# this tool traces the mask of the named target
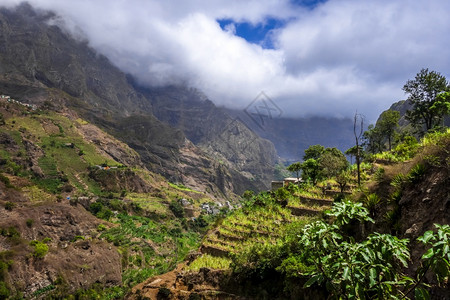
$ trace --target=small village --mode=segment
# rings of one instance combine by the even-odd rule
[[[25,107],[34,111],[38,108],[37,107],[35,104],[24,103],[20,101],[16,100],[12,98],[8,95],[1,94],[0,96],[0,100],[4,102],[12,103],[21,105]]]

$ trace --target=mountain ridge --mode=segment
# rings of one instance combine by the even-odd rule
[[[75,40],[55,25],[49,25],[48,22],[54,15],[48,12],[36,12],[29,4],[22,4],[13,10],[1,9],[0,14],[2,47],[0,49],[0,61],[2,68],[0,75],[0,91],[29,102],[42,105],[45,101],[56,109],[64,109],[64,105],[69,107],[91,122],[101,126],[138,150],[149,167],[173,181],[185,184],[196,183],[196,188],[200,187],[215,197],[227,197],[234,193],[241,194],[244,190],[244,186],[256,190],[266,189],[269,184],[273,170],[270,164],[263,171],[268,175],[257,178],[227,160],[225,169],[210,155],[200,149],[194,151],[196,158],[189,156],[189,150],[196,149],[186,142],[186,136],[183,131],[158,120],[153,114],[154,109],[150,100],[134,88],[130,83],[130,77],[109,63],[108,59],[88,47],[87,43]],[[227,183],[218,188],[214,182],[221,182],[224,175]],[[187,89],[180,87],[177,98],[184,98],[183,94]],[[245,136],[239,136],[239,140],[245,140]],[[256,149],[261,152],[266,149]],[[190,168],[191,163],[195,168]]]

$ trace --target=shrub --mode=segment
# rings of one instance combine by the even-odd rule
[[[106,208],[102,209],[97,215],[97,217],[105,220],[109,220],[113,215],[113,212],[110,210]]]
[[[254,191],[250,190],[247,190],[242,194],[242,198],[246,200],[250,200],[254,195]]]
[[[70,241],[75,242],[78,240],[85,240],[85,237],[83,236],[78,235],[76,236]]]
[[[97,230],[99,231],[103,231],[107,230],[107,228],[104,224],[100,224],[97,226]]]
[[[423,254],[422,259],[424,261],[422,269],[419,269],[419,274],[424,276],[428,268],[434,271],[435,274],[439,283],[442,283],[449,280],[450,276],[450,264],[449,260],[450,254],[450,225],[446,224],[446,225],[433,224],[437,229],[437,233],[430,231],[425,232],[423,236],[416,239],[426,245],[430,245],[433,247],[430,248]]]
[[[381,167],[379,168],[375,171],[374,177],[377,182],[379,182],[383,180],[384,178],[385,172],[384,168]]]
[[[180,203],[176,200],[174,200],[169,204],[169,208],[175,216],[179,218],[183,218],[184,216],[184,210]]]
[[[205,217],[203,216],[205,215],[200,215],[199,217],[195,219],[195,225],[199,227],[203,228],[208,226],[208,223]]]
[[[103,208],[103,204],[99,202],[95,202],[91,204],[90,203],[89,210],[92,214],[97,215]]]
[[[394,176],[390,184],[392,186],[396,188],[397,189],[401,190],[404,184],[407,180],[407,177],[403,174],[399,173]]]
[[[7,188],[12,188],[14,187],[10,182],[9,178],[2,174],[0,174],[0,181],[4,183]]]
[[[396,161],[404,161],[412,158],[417,152],[419,145],[416,138],[412,136],[406,136],[403,141],[403,142],[397,145],[393,152],[395,153]]]
[[[376,208],[376,206],[380,203],[381,199],[380,198],[377,194],[372,193],[368,195],[367,195],[364,200],[364,205],[369,211],[369,212],[373,213]]]
[[[291,196],[291,194],[287,189],[283,188],[278,188],[274,193],[275,200],[279,202],[283,202],[288,201]]]
[[[195,293],[191,293],[189,296],[188,300],[200,300],[203,298],[199,295],[201,294]]]
[[[300,237],[301,253],[299,254],[300,262],[312,268],[306,274],[311,276],[304,286],[309,287],[315,284],[324,284],[331,295],[337,298],[341,295],[345,295],[349,298],[364,299],[370,295],[377,295],[381,299],[394,298],[403,294],[397,289],[408,284],[397,270],[399,266],[406,267],[409,253],[406,239],[401,240],[394,236],[376,233],[369,235],[367,239],[358,243],[353,239],[342,234],[342,225],[347,224],[352,220],[367,221],[374,222],[368,215],[368,211],[358,203],[344,202],[334,206],[327,214],[336,218],[332,224],[320,221],[306,225],[301,232]]]
[[[157,297],[163,299],[168,299],[172,293],[171,293],[170,289],[169,289],[165,287],[160,287],[158,291]]]
[[[31,243],[30,241],[30,245],[34,247],[34,250],[32,254],[35,258],[40,258],[38,259],[44,258],[46,254],[47,254],[49,249],[48,245],[43,242],[35,240],[34,239]]]
[[[234,272],[245,278],[255,278],[262,279],[270,277],[275,268],[281,264],[286,253],[282,242],[280,241],[273,244],[265,243],[257,243],[245,248],[232,258],[232,262],[231,266]]]
[[[26,222],[26,226],[30,228],[31,228],[34,222],[34,220],[32,219],[27,219]]]
[[[15,206],[15,204],[11,202],[7,201],[9,202],[6,202],[4,206],[6,210],[11,211],[12,211]]]
[[[1,281],[0,282],[0,299],[8,299],[8,298],[10,295],[10,291],[7,286],[5,282]]]
[[[408,175],[408,180],[412,183],[418,183],[421,179],[425,173],[426,169],[424,165],[420,163],[418,163],[412,168]]]

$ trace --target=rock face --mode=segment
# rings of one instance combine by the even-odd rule
[[[270,141],[263,139],[239,119],[231,116],[225,109],[217,107],[198,90],[178,87],[146,89],[137,87],[152,103],[153,113],[159,119],[182,131],[189,140],[206,152],[212,157],[220,161],[231,169],[235,169],[256,183],[263,182],[267,186],[273,178],[274,166],[277,160],[277,153],[274,146]]]
[[[161,174],[173,181],[201,186],[217,197],[226,196],[233,192],[240,193],[249,188],[257,190],[266,188],[271,179],[276,153],[272,144],[261,139],[249,130],[243,130],[234,136],[231,143],[220,138],[223,129],[233,120],[208,101],[199,93],[183,87],[171,87],[147,90],[135,88],[132,79],[113,66],[106,58],[89,48],[86,41],[76,40],[55,24],[58,19],[52,12],[36,12],[29,4],[23,4],[14,9],[0,8],[0,91],[21,100],[61,111],[68,107],[75,110],[84,118],[98,125],[136,150],[148,168]],[[255,143],[243,153],[240,145],[250,139]],[[221,187],[216,187],[216,182],[221,183]],[[194,147],[187,139],[193,140]],[[121,154],[108,153],[112,156]]]
[[[413,131],[410,123],[406,118],[406,113],[408,110],[412,110],[413,106],[412,105],[409,101],[405,100],[401,100],[392,104],[390,108],[387,110],[392,110],[399,111],[400,115],[399,125],[403,130],[406,129],[411,129],[410,131],[414,132]],[[448,116],[444,118],[444,123],[446,126],[450,126],[450,116],[449,118]],[[378,122],[379,118],[377,121]]]

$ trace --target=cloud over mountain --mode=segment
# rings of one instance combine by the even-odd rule
[[[55,10],[66,27],[78,34],[82,33],[89,41],[90,45],[102,53],[123,70],[136,76],[144,84],[153,85],[184,83],[202,89],[216,104],[244,109],[262,90],[274,100],[287,116],[314,115],[350,116],[357,110],[372,120],[393,102],[404,98],[401,86],[424,66],[445,74],[450,68],[450,59],[448,55],[450,20],[446,12],[450,11],[450,2],[443,0],[426,1],[406,0],[369,0],[365,1],[339,0],[306,4],[272,0],[260,1],[195,1],[146,1],[142,0],[122,1],[89,1],[29,0],[30,4],[38,8]],[[237,23],[247,22],[256,26],[270,19],[283,20],[284,26],[267,31],[266,39],[271,39],[274,49],[266,49],[263,43],[250,43],[242,36],[237,36],[234,22],[222,29],[217,20],[229,19]],[[4,5],[16,5],[18,0],[3,0]]]

